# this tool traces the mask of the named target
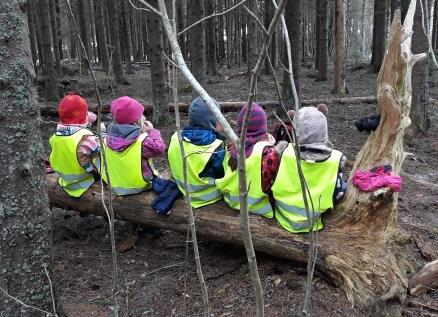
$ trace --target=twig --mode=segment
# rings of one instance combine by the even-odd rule
[[[178,36],[186,32],[195,26],[203,22],[208,19],[223,15],[233,10],[241,5],[247,1],[248,0],[242,0],[242,1],[233,6],[226,10],[222,12],[218,13],[214,13],[201,19],[197,21],[178,33]]]
[[[57,317],[57,315],[54,315],[54,314],[36,307],[26,304],[17,298],[12,296],[9,294],[8,294],[6,290],[1,287],[0,288],[0,289],[4,294],[7,297],[13,300],[18,303],[24,307],[32,309],[38,311],[47,315],[48,316],[53,316]]]
[[[104,143],[102,138],[100,129],[101,123],[102,102],[93,68],[89,58],[86,53],[86,49],[80,35],[79,31],[69,0],[66,0],[67,6],[77,34],[78,39],[82,49],[84,57],[90,70],[93,80],[94,87],[96,92],[98,102],[97,125],[97,132],[101,146],[100,150],[101,152],[108,186],[111,188],[110,176],[108,171]],[[100,179],[102,193],[101,197],[102,203],[109,220],[110,236],[111,243],[113,268],[112,289],[112,297],[114,308],[113,312],[115,317],[118,317],[118,308],[116,294],[116,287],[118,272],[116,247],[115,242],[114,225],[115,221],[112,203],[112,191],[109,189],[109,206],[106,205],[103,181],[104,180]]]
[[[266,37],[268,34],[268,33],[262,22],[260,20],[247,6],[243,6],[245,10],[251,17],[255,19],[255,20],[259,25],[260,27],[263,31]]]
[[[180,262],[180,263],[173,264],[158,268],[154,270],[148,272],[144,275],[145,277],[153,274],[159,271],[170,268],[174,267],[183,266],[185,262],[184,260],[184,262]]]
[[[48,280],[50,289],[52,302],[52,306],[54,314],[54,316],[58,316],[56,308],[56,303],[54,294],[53,289],[52,282],[48,272],[47,269],[46,265],[43,266],[44,270],[44,271]]]

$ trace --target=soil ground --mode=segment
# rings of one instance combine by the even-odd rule
[[[186,250],[186,236],[173,232],[146,228],[137,243],[136,248],[124,253],[118,253],[119,278],[117,285],[117,297],[121,316],[202,316],[202,301],[191,246]],[[112,266],[108,226],[102,217],[91,216],[81,217],[77,212],[54,209],[55,264],[54,269],[54,281],[62,305],[68,316],[110,316],[112,307],[110,299]],[[244,250],[216,243],[200,240],[200,255],[208,288],[211,308],[214,316],[255,316],[254,298]],[[427,250],[432,258],[438,258],[438,188],[405,177],[399,200],[398,218],[400,227],[411,236],[409,250],[414,272],[421,268],[427,261]],[[265,296],[266,316],[299,316],[303,302],[306,277],[304,268],[296,264],[258,253],[257,258]],[[329,105],[329,132],[332,143],[352,161],[368,136],[365,132],[359,133],[353,123],[355,119],[375,113],[376,104],[341,105],[334,103]],[[432,126],[427,135],[407,139],[405,151],[409,152],[402,170],[420,180],[438,184],[438,127],[433,116]],[[314,279],[313,286],[311,311],[312,316],[365,316],[362,312],[352,308],[341,290],[329,284],[317,275]],[[126,76],[132,85],[113,87],[101,72],[98,77],[104,100],[108,101],[115,96],[128,95],[152,103],[150,79],[148,70],[140,67],[135,74]],[[205,89],[219,101],[246,101],[248,81],[244,76],[226,77],[242,70],[222,70],[221,76],[211,77]],[[403,307],[403,316],[438,316],[438,293],[435,289],[427,294],[414,299],[409,296]],[[376,76],[365,68],[356,70],[348,69],[347,84],[350,96],[366,96],[375,94]],[[332,81],[315,82],[313,71],[304,69],[302,79],[302,99],[330,97]],[[262,75],[258,83],[258,100],[276,100],[275,84],[272,76]],[[66,89],[78,88],[93,102],[94,98],[90,77],[73,77],[76,83]],[[120,242],[125,234],[131,231],[131,224],[118,221],[115,227],[116,241]],[[45,142],[54,129],[55,118],[44,117],[42,127]],[[170,122],[157,125],[167,142],[175,129]],[[181,99],[186,102],[191,99],[190,91],[181,80]],[[160,170],[166,173],[168,163],[162,158],[158,163]],[[237,113],[227,113],[227,117],[234,125]],[[275,122],[272,109],[267,109],[272,127]],[[438,98],[438,89],[432,87],[432,98]]]

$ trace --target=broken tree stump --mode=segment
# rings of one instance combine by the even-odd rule
[[[325,228],[318,235],[318,255],[316,267],[341,287],[352,304],[362,307],[377,301],[385,302],[394,298],[401,302],[405,300],[408,284],[405,272],[409,266],[405,245],[409,240],[399,232],[397,224],[397,202],[398,194],[387,190],[380,191],[379,195],[359,192],[349,178],[349,188],[343,201],[333,212],[324,214]],[[399,9],[396,11],[390,31],[386,54],[378,78],[377,97],[381,121],[376,131],[371,134],[356,158],[353,170],[366,170],[378,165],[391,164],[396,175],[400,174],[404,158],[403,139],[410,122],[409,115],[411,103],[411,74],[413,65],[420,59],[425,58],[425,54],[412,55],[411,50],[411,40],[413,17],[415,11],[416,1],[412,1],[402,27]],[[251,215],[250,224],[254,248],[258,251],[307,264],[308,254],[308,240],[305,234],[293,234],[281,229],[275,221]],[[187,213],[183,200],[176,201],[171,216],[162,216],[155,213],[149,207],[154,197],[154,193],[144,193],[134,196],[114,197],[113,202],[114,211],[117,218],[131,222],[150,225],[185,233],[187,229]],[[197,233],[207,239],[237,245],[243,245],[238,214],[220,202],[200,209],[196,217]],[[101,200],[100,186],[95,185],[80,199],[68,197],[58,185],[55,175],[47,176],[51,205],[99,215],[105,215]]]

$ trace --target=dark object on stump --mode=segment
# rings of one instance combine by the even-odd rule
[[[380,122],[380,115],[375,115],[373,116],[365,117],[355,121],[355,125],[359,132],[365,131],[369,132],[374,131],[376,130]]]

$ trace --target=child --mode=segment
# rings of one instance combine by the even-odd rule
[[[80,197],[94,182],[100,176],[92,162],[93,158],[97,157],[100,151],[100,147],[98,137],[86,127],[95,121],[95,114],[88,112],[88,103],[78,94],[71,92],[62,99],[59,105],[59,118],[60,122],[57,126],[56,132],[50,139],[51,152],[49,160],[52,169],[60,175],[58,182],[63,189],[72,197]]]
[[[182,130],[183,145],[185,151],[187,166],[187,177],[192,207],[197,208],[213,203],[221,199],[222,195],[214,183],[214,179],[223,177],[224,173],[222,164],[224,156],[224,146],[219,134],[221,128],[203,100],[199,97],[191,102],[189,109],[189,125]],[[183,165],[177,133],[174,133],[169,144],[168,159],[172,175],[180,190],[183,194],[187,194],[184,189]]]
[[[270,200],[270,188],[273,180],[280,160],[278,152],[273,146],[275,143],[274,137],[267,133],[267,117],[265,111],[258,104],[253,103],[251,110],[249,123],[247,131],[245,146],[246,168],[248,188],[248,206],[249,212],[271,218],[273,217],[273,212]],[[226,166],[225,177],[216,180],[216,184],[223,194],[225,202],[231,207],[238,210],[240,209],[239,192],[239,181],[237,167],[237,152],[235,146],[231,145],[227,154],[224,162]],[[247,108],[246,106],[239,112],[238,123],[238,134],[241,133],[244,117]]]
[[[152,182],[157,173],[153,165],[151,158],[161,156],[164,152],[166,147],[159,131],[153,128],[153,124],[146,120],[143,115],[144,107],[136,100],[127,96],[123,96],[115,100],[111,103],[110,112],[112,113],[115,123],[108,126],[107,131],[107,136],[104,142],[105,150],[106,162],[112,190],[117,196],[136,194],[152,188]],[[107,183],[107,176],[104,168],[101,173],[102,179]],[[103,167],[103,159],[99,164]]]
[[[326,115],[328,111],[327,106],[319,104],[318,108],[312,107],[302,107],[298,113],[298,142],[300,147],[301,163],[302,169],[312,201],[308,198],[309,210],[313,223],[313,229],[308,221],[305,209],[295,153],[292,144],[288,145],[282,155],[278,172],[272,187],[276,207],[275,212],[275,217],[286,230],[296,233],[322,229],[323,225],[320,217],[322,213],[331,208],[342,198],[346,189],[346,183],[342,179],[342,173],[341,168],[346,159],[342,153],[332,149],[328,140],[328,133]],[[295,112],[289,113],[293,116]]]

